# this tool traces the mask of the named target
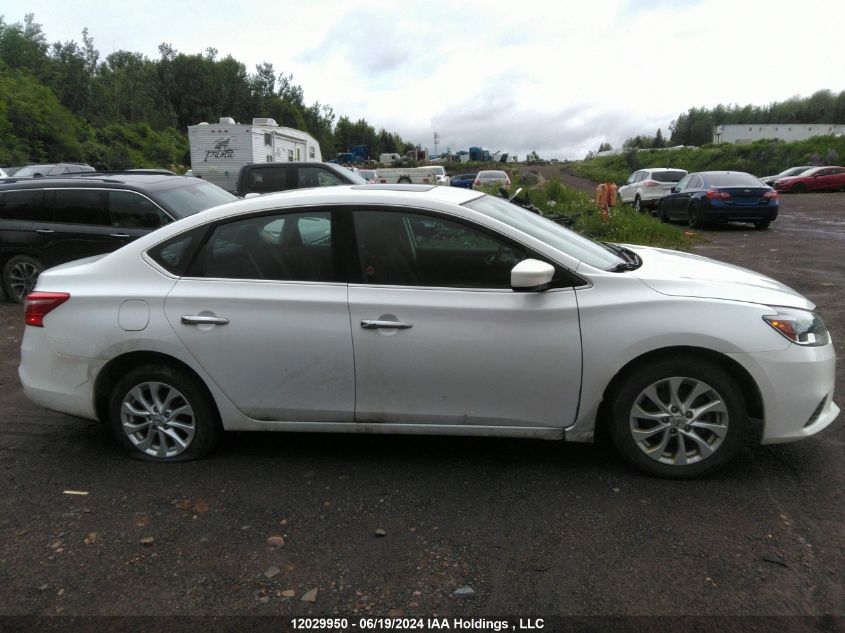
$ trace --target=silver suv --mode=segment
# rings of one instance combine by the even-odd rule
[[[618,189],[618,197],[622,204],[631,204],[639,211],[646,209],[656,209],[658,200],[666,195],[688,172],[686,170],[670,168],[646,168],[634,172],[623,186]]]

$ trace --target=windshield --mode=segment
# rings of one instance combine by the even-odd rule
[[[609,251],[603,246],[535,213],[530,212],[501,198],[486,195],[465,203],[465,206],[506,224],[532,237],[541,241],[566,254],[596,268],[611,270],[626,262],[622,258]]]
[[[180,180],[175,186],[150,192],[151,196],[175,214],[179,219],[212,207],[238,200],[238,198],[213,184],[196,179]]]

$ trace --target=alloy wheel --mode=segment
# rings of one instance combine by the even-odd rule
[[[33,291],[40,273],[40,268],[29,261],[20,261],[13,264],[8,273],[8,286],[13,298],[19,302],[21,302]]]
[[[192,406],[182,393],[170,385],[160,382],[143,382],[131,388],[123,398],[120,409],[122,429],[132,444],[139,450],[148,455],[160,458],[171,458],[184,452],[190,446],[196,431],[196,419]]]
[[[641,391],[634,401],[629,417],[629,427],[636,446],[648,457],[660,463],[676,466],[692,464],[703,461],[716,453],[728,434],[729,414],[724,399],[713,387],[698,379],[677,376],[658,380]]]

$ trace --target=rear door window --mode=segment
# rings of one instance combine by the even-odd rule
[[[298,170],[297,188],[302,188],[332,186],[346,184],[337,175],[321,167],[299,167]]]
[[[42,203],[43,197],[43,190],[29,190],[7,191],[0,193],[0,219],[36,222],[48,222],[52,220],[50,210],[44,207]]]
[[[109,191],[109,212],[112,226],[123,228],[137,228],[154,229],[170,222],[170,218],[156,205],[152,201],[137,193],[129,191]]]
[[[82,224],[94,226],[110,226],[107,202],[107,191],[103,190],[69,189],[60,189],[52,192],[52,201],[48,200],[48,204],[53,207],[56,222],[75,224]]]
[[[327,211],[308,211],[304,212],[255,216],[218,225],[195,258],[188,276],[195,277],[262,280],[328,282],[339,281],[332,244],[332,228],[331,213]]]
[[[248,174],[247,191],[259,193],[280,191],[289,189],[288,180],[288,168],[285,166],[274,166],[270,167],[259,167],[249,170]]]

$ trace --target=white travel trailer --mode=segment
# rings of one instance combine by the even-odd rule
[[[242,124],[229,117],[222,117],[217,124],[202,123],[188,127],[192,175],[203,178],[231,192],[235,191],[239,170],[246,164],[262,162],[286,162],[291,161],[322,162],[320,144],[307,132],[277,125],[275,120],[268,118],[254,118],[251,124]]]

